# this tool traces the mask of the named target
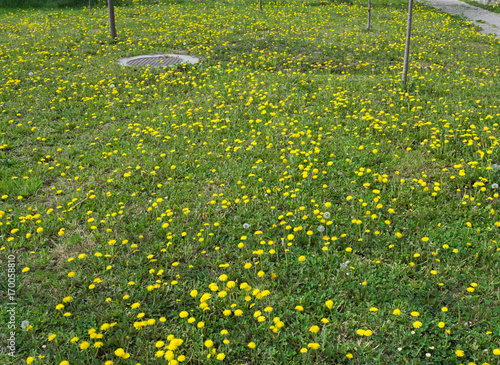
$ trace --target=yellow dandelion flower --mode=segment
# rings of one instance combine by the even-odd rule
[[[316,326],[313,326],[308,330],[313,333],[317,333],[319,331],[319,327],[315,325]]]
[[[172,361],[173,360],[175,356],[173,351],[171,350],[170,350],[165,353],[164,358],[169,361]]]
[[[125,354],[125,350],[124,352],[123,348],[119,348],[114,351],[115,355],[119,357],[123,357]]]
[[[221,282],[227,281],[228,277],[228,276],[224,274],[219,277],[219,281],[223,281]]]

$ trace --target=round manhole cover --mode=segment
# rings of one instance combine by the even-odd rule
[[[193,64],[199,62],[198,58],[190,56],[173,54],[167,54],[163,55],[151,55],[137,56],[129,58],[124,58],[119,60],[119,63],[124,66],[132,66],[155,67],[167,67],[179,64],[189,63]]]
[[[177,57],[147,57],[147,56],[127,61],[127,65],[132,66],[149,66],[158,67],[184,63],[181,59]]]

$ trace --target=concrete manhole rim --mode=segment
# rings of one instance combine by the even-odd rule
[[[176,62],[172,64],[167,65],[167,64],[163,65],[159,64],[154,66],[148,65],[150,67],[164,67],[162,68],[170,67],[182,64],[195,64],[199,62],[199,59],[196,57],[178,54],[158,54],[154,55],[143,55],[119,59],[118,61],[122,66],[135,67],[139,65],[129,64],[129,62],[142,59],[149,58],[173,58],[180,59],[180,62]],[[139,66],[142,67],[148,67],[146,66]]]

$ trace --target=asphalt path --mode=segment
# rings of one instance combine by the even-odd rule
[[[488,34],[494,33],[497,38],[500,38],[500,13],[495,13],[466,3],[458,0],[422,0],[422,3],[424,3],[441,10],[447,13],[465,17],[469,19],[473,23],[481,27],[483,29],[479,33]]]

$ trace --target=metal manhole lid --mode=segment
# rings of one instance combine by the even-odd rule
[[[189,63],[193,64],[199,62],[198,58],[190,56],[173,54],[163,54],[161,55],[146,55],[120,59],[119,63],[124,66],[133,66],[156,67],[167,67],[179,64]]]
[[[184,62],[178,57],[144,57],[136,59],[129,60],[126,65],[133,66],[148,66],[159,67],[169,65],[180,64]]]

